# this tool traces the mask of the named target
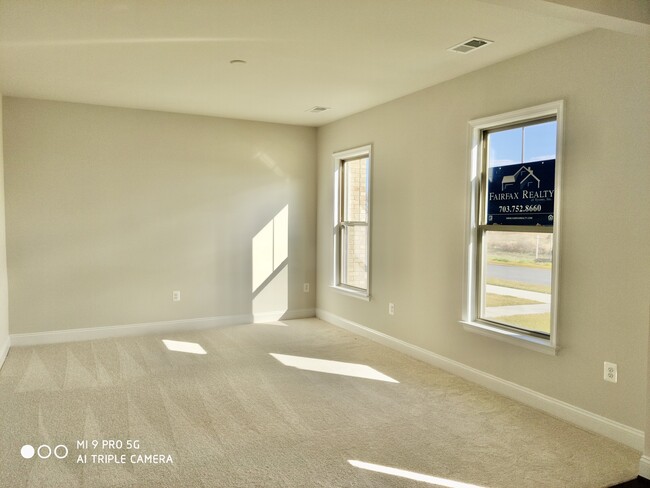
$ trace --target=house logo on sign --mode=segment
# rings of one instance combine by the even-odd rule
[[[501,190],[503,191],[511,187],[517,186],[521,189],[534,188],[540,189],[541,180],[535,176],[531,168],[530,167],[522,166],[512,175],[503,176],[501,186]]]

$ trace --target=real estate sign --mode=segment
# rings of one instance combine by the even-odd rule
[[[555,159],[495,167],[488,169],[487,202],[487,224],[512,225],[529,225],[552,226],[554,217],[555,177]]]

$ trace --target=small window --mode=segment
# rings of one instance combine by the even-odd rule
[[[370,146],[355,149],[334,154],[335,167],[334,178],[335,183],[334,226],[334,286],[348,293],[363,297],[369,297],[369,270],[370,210],[369,206],[371,153]]]
[[[471,122],[473,133],[470,191],[471,207],[468,253],[468,268],[464,323],[507,337],[510,341],[514,338],[555,349],[556,341],[559,196],[561,114],[562,104],[559,102],[521,111]]]

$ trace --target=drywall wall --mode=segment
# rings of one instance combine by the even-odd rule
[[[647,314],[650,289],[650,165],[648,65],[650,50],[646,39],[598,30],[561,42],[416,93],[318,129],[318,309],[338,316],[642,431],[646,428]],[[468,170],[469,120],[565,99],[565,131],[558,340],[561,351],[555,357],[468,332],[458,322],[461,316]],[[332,152],[373,143],[371,278],[371,302],[344,296],[330,288],[332,269]],[[619,380],[617,384],[603,382],[603,360],[618,363]],[[389,301],[396,304],[395,316],[387,315]]]
[[[5,97],[4,114],[8,262],[11,334],[215,317],[238,317],[312,314],[315,295],[303,293],[303,283],[315,280],[315,129],[293,126]],[[181,291],[181,301],[172,301],[172,291]]]
[[[646,381],[647,379],[646,404],[646,419],[644,455],[643,456],[640,463],[640,475],[650,480],[650,334],[649,332],[647,346],[648,344],[648,363]],[[649,328],[650,326],[650,313],[649,314]],[[648,311],[650,312],[650,306]]]
[[[643,0],[620,0],[613,2],[606,0],[546,0],[553,3],[563,5],[569,7],[588,11],[617,18],[622,18],[632,20],[638,22],[650,23],[650,7],[647,1]]]
[[[2,134],[3,123],[2,110],[2,105],[3,101],[2,94],[0,94],[0,368],[3,363],[9,348],[8,309],[8,292],[7,273],[6,250],[5,216],[4,179],[3,139]]]

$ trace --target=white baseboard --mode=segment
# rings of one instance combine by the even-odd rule
[[[235,316],[225,316],[168,321],[134,324],[53,331],[32,333],[14,334],[10,336],[12,346],[24,346],[81,341],[118,337],[143,335],[160,333],[207,329],[215,327],[246,324],[253,323],[253,315],[237,315]]]
[[[9,350],[11,343],[11,338],[8,336],[2,344],[0,344],[0,368],[2,368],[2,364],[3,365],[9,351]]]
[[[315,309],[295,309],[280,313],[281,319],[276,313],[262,314],[256,314],[255,317],[251,314],[224,316],[168,321],[74,329],[32,333],[16,334],[10,334],[11,346],[25,346],[82,341],[118,337],[208,329],[216,327],[249,324],[256,322],[314,317]]]
[[[268,322],[284,320],[289,320],[313,317],[315,317],[315,308],[310,308],[308,309],[298,309],[282,311],[258,313],[253,313],[253,321],[256,323]]]
[[[639,466],[639,475],[647,479],[650,479],[650,455],[645,455],[641,457],[641,458]]]
[[[485,387],[493,391],[540,410],[585,429],[607,437],[639,451],[644,451],[644,432],[585,410],[570,404],[476,369],[454,360],[448,358],[346,319],[321,309],[317,309],[315,314],[318,318],[352,332],[370,339]]]

